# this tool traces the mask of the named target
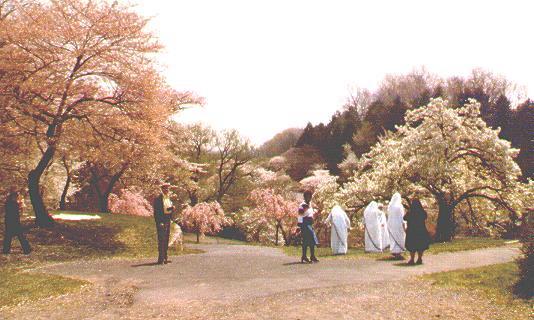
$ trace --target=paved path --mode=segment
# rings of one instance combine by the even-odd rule
[[[353,259],[322,259],[318,264],[300,264],[295,257],[289,257],[276,248],[236,245],[204,245],[199,247],[207,252],[202,254],[173,257],[171,264],[161,266],[152,264],[153,260],[120,260],[86,261],[67,263],[47,267],[41,271],[72,277],[86,279],[96,283],[120,283],[135,286],[137,290],[133,296],[133,304],[164,305],[203,301],[222,303],[230,303],[244,299],[268,297],[272,295],[298,290],[337,287],[354,284],[364,287],[391,280],[399,281],[414,275],[487,265],[512,261],[519,253],[519,249],[512,247],[503,247],[425,256],[424,266],[406,267],[397,261],[378,261],[374,259],[359,258]]]

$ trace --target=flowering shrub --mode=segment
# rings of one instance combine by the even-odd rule
[[[226,217],[222,208],[218,202],[214,201],[215,202],[202,202],[192,207],[188,206],[182,213],[182,225],[185,229],[196,233],[197,237],[197,244],[200,240],[200,237],[206,234],[213,234],[218,232],[225,226],[231,223],[230,219]]]
[[[269,243],[277,245],[288,243],[296,230],[298,204],[296,200],[289,200],[271,188],[259,188],[252,191],[249,198],[253,205],[252,208],[244,208],[238,215],[238,225],[246,234],[248,241],[254,241],[262,243]]]
[[[120,197],[115,194],[111,194],[109,198],[109,206],[111,213],[116,214],[122,214],[140,216],[153,216],[153,209],[150,203],[145,199],[140,191],[133,189],[123,189],[120,193]]]

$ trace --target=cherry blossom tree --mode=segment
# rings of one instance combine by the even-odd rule
[[[511,148],[510,143],[499,138],[499,130],[490,129],[480,117],[480,104],[473,100],[459,108],[450,107],[447,101],[440,99],[434,99],[427,105],[407,112],[405,120],[406,124],[397,128],[397,133],[388,133],[360,160],[358,170],[349,182],[344,185],[338,195],[348,207],[361,208],[372,200],[389,198],[393,192],[400,191],[404,196],[430,197],[437,205],[438,209],[436,241],[450,241],[454,235],[456,223],[455,210],[459,205],[472,201],[483,202],[487,209],[483,214],[495,220],[487,222],[488,227],[498,219],[505,218],[515,226],[519,223],[526,204],[526,196],[532,188],[532,184],[523,184],[518,181],[521,173],[514,159],[518,150]]]
[[[2,98],[1,111],[8,121],[1,124],[15,129],[14,134],[30,136],[36,139],[43,152],[39,156],[35,166],[28,174],[28,189],[38,225],[49,225],[53,222],[43,202],[40,192],[41,177],[51,162],[73,123],[83,125],[93,135],[114,141],[134,143],[147,137],[146,131],[163,123],[185,103],[197,101],[192,93],[178,93],[168,87],[157,72],[153,57],[162,48],[154,36],[145,30],[149,20],[141,17],[128,5],[123,5],[116,2],[75,0],[54,0],[45,2],[28,2],[22,5],[14,1],[15,11],[0,22],[0,38],[3,44],[0,48],[0,94]]]
[[[197,243],[201,242],[199,238],[205,234],[211,234],[219,232],[225,226],[230,224],[230,219],[226,217],[222,208],[219,203],[214,201],[215,202],[202,202],[192,207],[190,206],[186,207],[182,212],[182,216],[181,220],[184,228],[191,231],[195,232],[197,239]]]
[[[298,202],[294,199],[288,199],[271,188],[260,188],[252,191],[249,198],[252,203],[251,208],[246,208],[240,212],[238,223],[245,232],[249,241],[257,241],[262,243],[289,244],[291,236],[296,230]]]
[[[143,195],[141,191],[134,188],[130,189],[122,189],[119,195],[111,194],[109,198],[109,206],[111,213],[116,214],[120,214],[140,216],[144,216],[149,217],[153,215],[153,209],[151,205],[148,201]]]

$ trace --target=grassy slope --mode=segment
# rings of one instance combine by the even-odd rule
[[[58,276],[24,272],[29,269],[47,263],[82,259],[113,258],[128,258],[157,257],[157,237],[153,218],[137,217],[122,215],[99,214],[103,218],[98,220],[67,222],[60,222],[52,229],[29,229],[26,234],[34,250],[30,256],[21,255],[21,250],[17,239],[13,240],[12,255],[0,255],[0,307],[38,299],[45,297],[67,293],[78,289],[87,282]],[[181,252],[176,246],[169,250],[169,255],[177,255],[200,252],[199,250],[186,248]],[[0,227],[0,238],[3,238],[4,226],[1,218]]]
[[[518,270],[516,262],[500,264],[476,268],[460,270],[438,273],[422,276],[422,278],[433,282],[433,285],[458,290],[468,290],[482,296],[487,299],[505,308],[509,309],[512,313],[523,314],[528,314],[534,312],[534,299],[528,300],[524,300],[514,297],[511,290],[513,285],[518,280]]]
[[[470,237],[468,238],[459,238],[450,243],[440,243],[432,244],[427,252],[427,253],[436,254],[444,252],[452,252],[470,250],[485,248],[502,246],[505,245],[505,240],[485,238],[476,238]],[[333,256],[329,247],[321,247],[316,249],[316,254],[318,257],[331,258],[361,257],[380,258],[386,258],[390,256],[389,251],[382,253],[375,253],[369,254],[365,253],[363,248],[349,248],[348,254],[343,256]],[[301,256],[301,248],[296,246],[283,247],[285,253],[292,256]]]

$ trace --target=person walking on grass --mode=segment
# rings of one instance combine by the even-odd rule
[[[170,184],[165,183],[161,185],[161,193],[155,199],[153,205],[154,217],[156,225],[158,244],[158,265],[170,263],[167,255],[169,244],[171,215],[174,208],[170,197],[169,190]]]
[[[17,237],[21,245],[24,254],[29,254],[32,250],[30,245],[28,241],[24,235],[22,226],[20,222],[20,216],[22,212],[23,208],[23,201],[21,196],[18,191],[11,191],[8,196],[5,203],[5,228],[3,244],[3,254],[9,254],[11,250],[12,238]]]
[[[431,240],[425,222],[427,218],[427,214],[422,205],[419,199],[412,200],[410,207],[407,213],[404,217],[404,219],[407,223],[405,247],[410,253],[410,259],[407,264],[409,265],[420,264],[424,263],[422,259],[424,251],[428,249]],[[417,251],[418,259],[414,263],[414,259]]]

